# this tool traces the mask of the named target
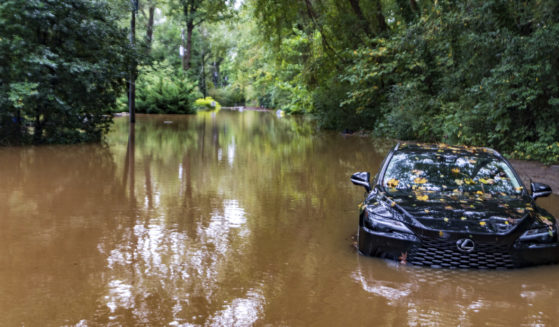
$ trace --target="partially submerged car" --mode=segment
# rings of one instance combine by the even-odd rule
[[[459,269],[503,269],[559,262],[559,246],[556,220],[551,214],[535,204],[535,198],[551,195],[552,190],[547,184],[531,183],[531,193],[526,189],[518,175],[507,160],[494,150],[488,148],[458,147],[441,144],[437,145],[409,144],[397,144],[384,160],[379,172],[371,183],[368,171],[352,174],[351,180],[354,184],[363,186],[367,191],[365,200],[360,206],[358,237],[358,249],[363,254],[396,260],[413,265]]]

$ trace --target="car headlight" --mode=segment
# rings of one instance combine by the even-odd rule
[[[551,242],[556,240],[556,236],[557,232],[555,226],[551,227],[547,227],[536,228],[528,230],[519,237],[519,241],[540,242]]]
[[[381,205],[374,207],[366,209],[364,215],[364,222],[366,227],[372,230],[384,232],[391,232],[396,231],[406,233],[413,233],[406,225],[399,221],[395,220],[392,212],[387,208]]]

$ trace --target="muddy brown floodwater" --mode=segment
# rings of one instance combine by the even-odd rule
[[[310,124],[302,120],[278,118],[271,112],[235,112],[223,110],[217,114],[203,113],[196,116],[138,116],[134,135],[129,133],[126,118],[117,118],[107,145],[51,146],[0,149],[0,326],[249,326],[303,326],[462,325],[553,325],[559,321],[559,265],[509,271],[448,271],[404,266],[358,255],[350,245],[357,226],[358,204],[363,198],[363,189],[350,184],[349,175],[356,171],[376,171],[391,144],[326,132],[316,132]],[[559,217],[559,195],[537,201]]]

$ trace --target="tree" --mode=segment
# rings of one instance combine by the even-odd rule
[[[126,32],[117,27],[105,1],[69,0],[32,0],[28,1],[6,0],[0,4],[0,96],[0,143],[6,144],[21,143],[70,143],[82,141],[97,141],[108,128],[111,120],[108,110],[115,104],[116,97],[124,88],[130,54]]]
[[[228,0],[180,0],[181,7],[186,29],[186,35],[183,39],[184,45],[184,54],[182,60],[182,66],[185,71],[190,69],[191,65],[192,47],[192,36],[195,28],[204,22],[209,21],[216,21],[228,17]]]

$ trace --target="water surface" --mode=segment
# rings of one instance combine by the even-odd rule
[[[444,325],[513,325],[552,324],[559,319],[559,265],[502,272],[452,271],[409,267],[357,255],[351,244],[357,225],[358,204],[363,198],[363,189],[352,185],[348,177],[355,171],[375,172],[392,144],[316,130],[302,120],[279,118],[268,112],[231,112],[223,110],[217,114],[203,113],[196,116],[138,116],[134,134],[129,132],[126,118],[117,119],[106,145],[50,146],[0,149],[0,283],[0,326],[114,325],[225,326],[270,325],[274,326],[421,325],[434,322]],[[537,201],[559,217],[559,195]]]

